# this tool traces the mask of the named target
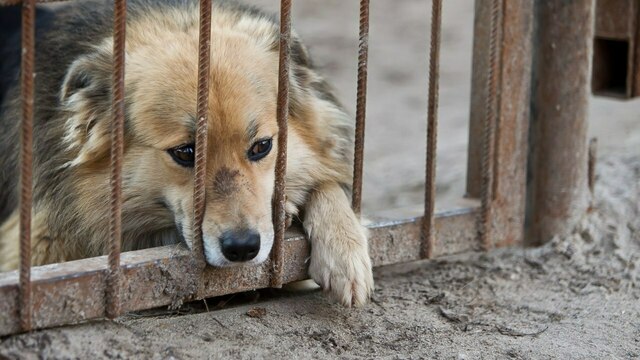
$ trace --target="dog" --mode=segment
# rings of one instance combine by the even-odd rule
[[[41,265],[106,254],[109,224],[109,173],[112,71],[112,1],[88,0],[38,10],[36,36],[34,144],[34,198],[32,229],[32,264]],[[198,51],[199,8],[195,0],[130,0],[127,11],[125,78],[125,145],[123,167],[122,249],[126,251],[183,242],[191,247],[192,229]],[[211,54],[205,213],[202,228],[206,263],[217,267],[261,263],[267,259],[273,244],[272,206],[278,133],[276,110],[279,51],[279,20],[252,7],[231,1],[215,1],[212,9]],[[299,37],[294,32],[291,42],[290,98],[286,187],[286,216],[299,219],[312,245],[308,275],[345,306],[365,305],[374,287],[366,231],[350,207],[353,154],[354,121],[337,99],[327,81],[318,73]],[[19,72],[19,29],[12,29],[1,44],[0,130],[0,236],[0,268],[7,270],[18,268],[19,123],[21,118]],[[18,8],[3,8],[0,18],[17,17]]]

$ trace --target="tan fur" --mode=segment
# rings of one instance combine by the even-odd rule
[[[74,257],[73,254],[69,254],[68,249],[63,246],[63,242],[50,241],[51,240],[45,220],[42,215],[45,212],[36,212],[32,218],[32,225],[31,229],[32,241],[32,264],[36,265],[62,262]],[[16,269],[20,266],[19,249],[19,218],[17,210],[0,227],[0,239],[10,239],[10,241],[0,241],[0,270]]]
[[[197,85],[197,8],[154,11],[128,21],[125,84],[130,123],[126,138],[124,165],[123,249],[130,250],[177,241],[176,226],[189,244],[192,234],[192,216],[193,170],[176,164],[165,150],[193,141]],[[217,239],[223,231],[239,226],[247,226],[258,230],[265,240],[273,237],[271,210],[277,142],[276,104],[278,55],[273,46],[277,41],[276,24],[266,19],[218,9],[212,19],[207,172],[207,201],[203,227],[207,259],[217,265],[227,265],[216,256]],[[346,306],[364,304],[374,288],[365,231],[351,210],[344,189],[350,185],[350,163],[353,122],[335,102],[322,98],[311,86],[324,81],[314,70],[301,64],[293,64],[304,78],[292,77],[292,108],[289,126],[286,190],[288,212],[292,217],[304,212],[304,226],[312,243],[310,276]],[[62,167],[73,174],[74,209],[58,209],[54,204],[38,202],[34,212],[33,262],[37,265],[105,254],[108,226],[108,198],[109,112],[100,113],[82,93],[89,90],[72,91],[72,76],[68,75],[61,94],[64,145],[69,159]],[[7,270],[17,268],[17,217],[15,213],[0,228],[0,267]],[[109,72],[108,64],[100,61],[111,56],[112,39],[107,37],[94,47],[94,53],[75,61],[68,71]],[[273,137],[274,150],[259,162],[249,162],[245,155],[253,140]],[[52,212],[74,211],[76,228],[52,227]],[[252,120],[257,124],[258,134],[254,139],[247,139],[247,128]],[[270,243],[257,259],[262,262],[270,250]]]

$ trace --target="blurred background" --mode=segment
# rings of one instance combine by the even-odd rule
[[[364,211],[370,215],[399,216],[417,215],[421,213],[423,202],[426,137],[426,123],[430,2],[419,0],[371,1],[369,76],[365,152],[363,201]],[[474,10],[474,2],[469,0],[446,0],[443,7],[437,172],[437,209],[448,209],[457,205],[465,190],[471,74]],[[305,42],[320,72],[328,78],[351,114],[355,115],[358,37],[359,2],[339,0],[293,1],[293,26]],[[624,101],[593,97],[590,106],[590,136],[598,136],[600,151],[637,146],[640,152],[640,100]],[[278,13],[279,0],[249,0],[248,2]]]

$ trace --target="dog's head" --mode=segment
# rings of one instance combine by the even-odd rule
[[[206,259],[210,265],[224,266],[236,263],[260,263],[267,258],[273,242],[272,207],[278,130],[276,112],[278,58],[274,25],[270,23],[264,27],[271,35],[253,36],[245,31],[214,31],[211,41],[212,52],[208,106],[208,146],[206,172],[206,209],[202,226]],[[193,197],[198,71],[198,55],[197,30],[195,26],[178,32],[147,24],[128,28],[126,63],[126,140],[124,166],[124,207],[123,224],[126,242],[148,235],[148,230],[158,231],[175,227],[189,244],[193,233]],[[111,118],[111,42],[107,41],[90,54],[74,61],[66,75],[60,97],[67,115],[65,142],[74,154],[68,166],[77,168],[79,191],[85,199],[94,199],[98,188],[108,191],[106,177],[96,178],[95,173],[107,174]],[[86,207],[103,205],[94,202]]]

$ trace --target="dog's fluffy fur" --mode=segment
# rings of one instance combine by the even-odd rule
[[[112,70],[112,2],[104,0],[77,2],[38,15],[37,30],[33,236],[33,263],[39,265],[105,254],[108,230],[109,168]],[[123,250],[131,250],[183,241],[191,243],[193,169],[178,165],[166,150],[194,141],[197,82],[198,8],[194,0],[129,0],[126,48],[126,99],[125,152],[123,170]],[[266,260],[273,240],[272,205],[277,138],[276,106],[279,34],[277,20],[254,9],[228,1],[215,1],[212,20],[206,211],[203,227],[206,260],[215,267],[232,264],[221,254],[219,237],[226,231],[242,227],[258,231],[262,244],[252,264]],[[349,207],[354,124],[332,93],[329,86],[312,65],[307,51],[294,33],[292,44],[291,84],[286,189],[288,215],[301,219],[312,245],[309,273],[312,278],[347,306],[365,304],[374,286],[365,230]],[[18,76],[19,36],[16,32],[1,43],[0,94],[0,223],[0,268],[11,269],[18,267],[18,216],[17,211],[20,104]],[[246,154],[254,141],[273,137],[273,151],[259,162],[248,161]]]

